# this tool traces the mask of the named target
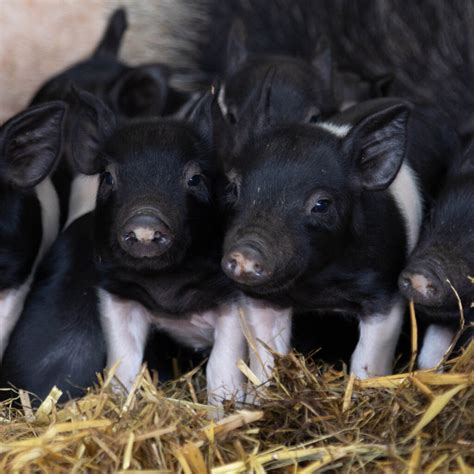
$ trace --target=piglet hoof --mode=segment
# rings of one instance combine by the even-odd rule
[[[233,393],[229,393],[228,391],[219,389],[209,393],[208,398],[208,404],[210,405],[209,414],[209,418],[213,420],[219,420],[223,418],[225,414],[225,405],[228,404],[232,405],[236,409],[240,409],[244,407],[245,397],[245,392],[242,390],[238,390]]]
[[[391,364],[385,364],[371,365],[367,363],[359,363],[353,358],[351,365],[351,374],[355,375],[355,377],[361,380],[376,377],[383,377],[381,376],[391,375],[392,371],[391,368]]]

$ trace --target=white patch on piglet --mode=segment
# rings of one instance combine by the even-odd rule
[[[361,379],[363,379],[391,374],[393,360],[402,325],[404,312],[406,303],[398,297],[389,312],[385,314],[374,314],[363,318],[360,322],[360,331],[359,340],[351,359],[351,373]]]
[[[55,239],[59,231],[59,218],[60,211],[58,195],[50,179],[48,177],[34,188],[40,205],[42,226],[42,238],[39,250],[29,276],[23,284],[19,287],[3,291],[0,295],[0,360],[1,360],[8,343],[9,338],[22,312],[25,300],[31,286],[37,266],[41,259],[51,246]]]
[[[323,129],[329,132],[337,137],[342,138],[346,137],[350,130],[351,130],[351,126],[350,125],[340,124],[340,125],[328,122],[320,122],[315,124],[316,127]]]
[[[251,338],[250,345],[255,347],[250,347],[250,368],[262,383],[266,382],[271,376],[274,365],[274,358],[272,352],[283,354],[287,354],[290,348],[292,311],[291,308],[279,308],[264,301],[245,297],[243,305],[246,320]]]
[[[25,300],[30,288],[32,279],[32,275],[30,275],[26,282],[25,282],[18,288],[7,290],[0,292],[0,362],[8,344],[9,338],[19,318],[23,308]]]
[[[100,288],[98,291],[100,306],[101,321],[107,348],[107,369],[111,368],[119,362],[115,375],[129,392],[140,370],[151,321],[150,313],[141,305],[134,301],[121,299]]]
[[[423,340],[423,344],[418,358],[417,363],[419,369],[430,369],[436,367],[442,360],[449,347],[452,342],[456,332],[450,327],[432,324],[428,326]]]
[[[224,117],[228,113],[228,109],[225,103],[225,89],[224,85],[222,85],[219,91],[217,101],[221,111],[221,112]]]
[[[75,177],[71,185],[71,189],[69,201],[68,218],[65,227],[66,228],[73,222],[88,213],[93,211],[96,206],[96,201],[99,184],[99,174],[89,176],[85,175],[79,175]]]
[[[395,179],[389,187],[389,191],[394,199],[404,219],[408,243],[408,254],[412,252],[418,240],[422,222],[423,204],[416,174],[411,168],[408,163],[404,162],[401,167]]]

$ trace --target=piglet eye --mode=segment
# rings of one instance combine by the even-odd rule
[[[311,210],[312,213],[324,213],[328,211],[332,203],[331,199],[323,198],[317,201]]]
[[[311,123],[316,123],[320,121],[321,115],[318,113],[311,115],[309,121]]]
[[[188,186],[193,187],[198,186],[202,181],[202,176],[198,174],[194,175],[188,180]]]
[[[103,183],[108,186],[113,186],[114,184],[114,179],[111,173],[106,171],[102,173],[102,183]]]
[[[228,122],[232,125],[235,125],[237,122],[236,116],[232,112],[228,112],[226,115],[226,118]]]

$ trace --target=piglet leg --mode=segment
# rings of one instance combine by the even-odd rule
[[[290,348],[292,311],[291,308],[282,309],[262,301],[252,299],[247,297],[244,304],[246,320],[250,334],[250,368],[262,383],[266,382],[271,376],[274,365],[274,361],[273,352],[283,354],[287,354]]]
[[[107,368],[109,369],[119,362],[116,376],[126,389],[130,390],[142,364],[145,347],[150,325],[149,313],[139,303],[128,300],[123,300],[103,290],[99,290],[101,321],[105,337],[107,349]]]
[[[392,371],[392,365],[396,347],[402,327],[405,302],[398,297],[388,312],[384,314],[375,314],[368,316],[362,318],[360,322],[360,335],[359,340],[351,360],[351,372],[359,378],[363,379],[371,377],[389,375]]]
[[[1,361],[9,340],[11,334],[21,314],[27,294],[28,294],[31,284],[31,277],[18,288],[7,290],[1,293],[0,294],[0,361]]]
[[[430,369],[435,367],[440,363],[448,349],[455,335],[455,330],[451,327],[433,324],[428,327],[423,340],[423,344],[419,356],[417,363],[419,369]]]
[[[245,380],[243,374],[237,366],[238,361],[241,359],[245,360],[247,355],[247,349],[246,340],[242,330],[239,314],[237,306],[231,305],[227,305],[219,310],[219,314],[216,319],[214,333],[214,344],[208,361],[206,374],[207,378],[208,399],[210,404],[219,405],[222,401],[234,398],[237,401],[243,401],[245,394],[244,386]]]

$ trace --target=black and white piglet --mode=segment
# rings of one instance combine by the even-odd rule
[[[400,291],[405,296],[415,302],[418,314],[429,323],[418,360],[418,366],[423,369],[436,367],[448,349],[459,327],[460,313],[456,291],[460,299],[465,312],[466,325],[474,322],[472,304],[474,300],[474,232],[474,146],[470,147],[460,159],[455,161],[431,214],[424,228],[419,242],[399,280]],[[473,330],[469,329],[466,339],[472,338]]]
[[[215,166],[211,143],[211,95],[204,96],[189,113],[188,121],[149,119],[118,125],[115,114],[97,98],[85,92],[80,92],[75,106],[78,116],[73,132],[73,154],[80,171],[86,174],[101,173],[95,212],[75,221],[61,236],[45,261],[7,352],[2,379],[44,397],[54,383],[73,396],[80,394],[80,388],[93,384],[95,371],[101,370],[107,352],[107,367],[120,362],[116,376],[129,389],[140,369],[147,337],[154,326],[168,333],[186,345],[199,349],[213,346],[207,368],[209,396],[212,402],[242,389],[242,376],[236,365],[238,359],[246,357],[246,342],[241,330],[233,282],[225,276],[220,267],[222,234],[218,211],[213,199],[213,182],[215,178]],[[22,349],[27,342],[34,350],[35,360]]]
[[[360,378],[390,373],[405,308],[404,299],[399,295],[397,281],[408,255],[416,245],[423,217],[423,201],[429,189],[433,191],[453,147],[457,147],[456,136],[433,111],[416,107],[412,112],[409,104],[392,99],[380,99],[363,103],[335,116],[331,121],[312,125],[291,125],[278,129],[247,146],[228,172],[230,181],[226,198],[232,209],[232,219],[225,238],[223,269],[247,294],[260,301],[262,306],[353,315],[360,320],[360,337],[351,362],[351,371]]]
[[[61,102],[53,102],[29,108],[12,118],[0,127],[0,315],[0,362],[7,345],[10,334],[22,310],[25,298],[29,290],[37,263],[56,237],[59,227],[59,207],[58,196],[48,176],[55,165],[61,152],[62,144],[63,121],[66,113],[66,105]]]

